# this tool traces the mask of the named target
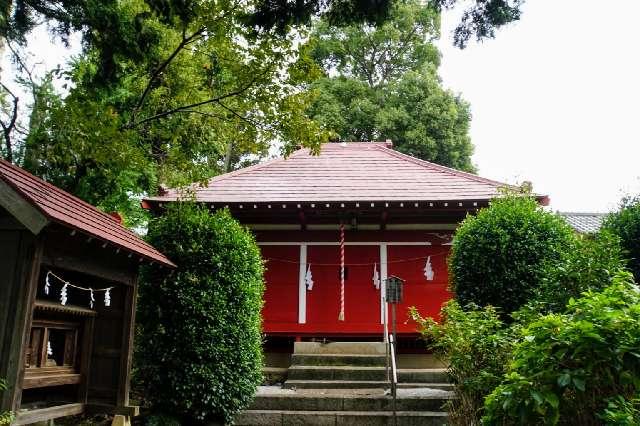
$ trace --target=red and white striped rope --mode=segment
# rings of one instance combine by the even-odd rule
[[[340,292],[340,311],[338,321],[344,321],[345,311],[345,288],[344,290],[345,282],[345,275],[344,277],[345,269],[345,249],[344,226],[342,222],[340,225],[340,279],[341,283]]]

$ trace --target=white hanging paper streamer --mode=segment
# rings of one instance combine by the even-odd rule
[[[308,267],[305,276],[305,282],[307,289],[308,290],[312,290],[313,288],[314,283],[311,270],[311,265],[308,265]]]
[[[434,278],[435,273],[432,267],[431,258],[432,257],[428,256],[425,266],[424,271],[424,275],[428,281],[432,281]]]
[[[67,301],[67,291],[68,283],[65,283],[62,288],[60,294],[60,300],[62,305],[66,305]]]
[[[53,355],[53,353],[50,341],[48,341],[47,344],[47,355],[49,356]]]
[[[93,308],[95,304],[95,297],[94,293],[104,291],[105,295],[104,300],[105,306],[110,306],[111,302],[110,290],[114,288],[111,287],[96,289],[78,286],[66,281],[52,272],[48,270],[46,277],[44,290],[46,294],[49,294],[50,288],[50,276],[52,276],[64,284],[61,290],[60,295],[60,301],[62,305],[66,305],[68,300],[68,296],[67,292],[69,287],[75,288],[79,290],[86,291],[90,292],[90,307]]]
[[[380,288],[380,278],[379,273],[377,269],[377,263],[374,263],[373,282],[375,288],[379,290]]]

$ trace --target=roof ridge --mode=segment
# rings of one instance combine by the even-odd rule
[[[423,160],[384,146],[376,145],[376,148],[379,150],[406,161],[426,167],[434,169],[457,176],[471,179],[480,182],[498,186],[504,186],[513,187],[513,185],[482,177],[472,173],[462,171],[449,167],[441,165],[425,160]]]

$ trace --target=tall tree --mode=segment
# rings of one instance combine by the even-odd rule
[[[254,31],[243,22],[251,4],[234,0],[190,2],[190,12],[158,9],[140,0],[126,0],[116,3],[123,22],[135,22],[140,32],[153,35],[142,56],[131,57],[120,52],[113,56],[113,73],[104,74],[103,53],[98,45],[86,44],[82,53],[63,74],[71,89],[64,99],[50,91],[40,91],[41,104],[48,107],[33,109],[32,118],[38,125],[32,127],[24,143],[24,167],[106,210],[118,210],[135,219],[139,212],[136,196],[155,192],[161,183],[173,186],[207,179],[251,155],[256,159],[264,155],[273,140],[281,140],[289,150],[298,145],[315,146],[326,137],[322,129],[303,115],[311,96],[299,89],[301,83],[310,81],[318,69],[313,62],[300,57],[294,43],[299,34],[294,32],[284,36]],[[126,35],[135,38],[138,32],[131,27]]]
[[[309,116],[336,133],[337,138],[344,141],[355,140],[366,141],[392,139],[398,150],[426,160],[468,171],[474,170],[470,158],[473,150],[468,133],[470,117],[469,106],[458,96],[442,88],[437,73],[439,54],[432,41],[439,36],[439,11],[415,1],[408,1],[400,5],[394,6],[387,21],[378,27],[365,24],[353,25],[337,29],[324,22],[319,23],[312,35],[310,43],[313,58],[325,69],[326,76],[311,85],[317,96],[308,111]]]

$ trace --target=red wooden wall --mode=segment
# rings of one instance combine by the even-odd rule
[[[314,283],[313,290],[306,290],[306,323],[298,324],[298,311],[300,243],[306,241],[301,239],[297,241],[283,233],[262,236],[261,250],[266,263],[265,281],[266,285],[263,313],[265,333],[296,336],[366,336],[383,335],[380,312],[380,291],[375,288],[373,281],[374,262],[380,274],[380,246],[373,243],[371,236],[367,236],[368,245],[357,245],[356,237],[363,234],[346,235],[351,244],[345,246],[345,262],[347,269],[345,284],[345,321],[338,321],[340,301],[340,253],[338,244],[327,245],[313,244],[314,241],[336,241],[338,233],[327,231],[320,240],[317,233],[307,241],[307,263],[311,268]],[[416,238],[429,241],[422,232],[405,232],[394,235],[396,241],[387,241],[387,258],[388,276],[395,275],[405,280],[404,301],[397,307],[398,333],[413,334],[417,332],[415,323],[409,319],[408,308],[414,305],[422,315],[438,319],[441,305],[452,296],[447,290],[448,283],[446,260],[450,246],[442,244],[442,234],[438,234],[433,245],[415,243]],[[426,281],[424,270],[427,256],[431,256],[431,261],[435,274],[434,280]],[[278,237],[285,241],[292,241],[284,245],[270,245],[263,242],[276,242]],[[411,245],[402,245],[401,241],[414,241]]]
[[[447,289],[448,280],[446,258],[449,251],[449,246],[403,246],[389,245],[388,249],[388,276],[394,275],[405,280],[404,291],[404,300],[397,307],[398,332],[410,333],[416,331],[416,325],[408,316],[409,307],[414,306],[423,317],[429,316],[439,321],[441,305],[451,297]],[[425,259],[430,254],[432,266],[435,273],[433,281],[427,281],[424,275]]]
[[[261,246],[262,255],[265,260],[265,278],[266,286],[264,296],[263,319],[266,332],[272,324],[278,324],[285,327],[297,324],[298,316],[298,295],[300,246]]]

